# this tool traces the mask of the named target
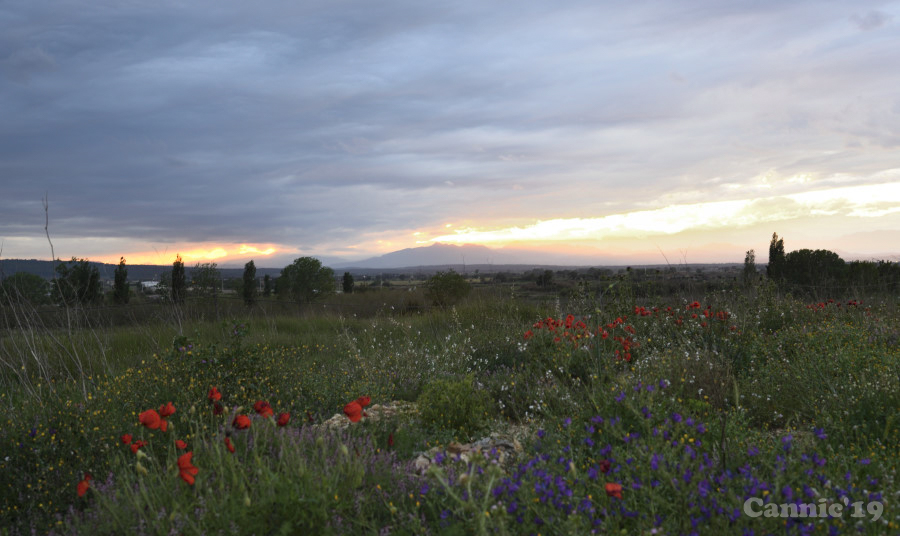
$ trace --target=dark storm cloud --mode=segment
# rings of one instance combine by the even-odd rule
[[[889,167],[887,154],[873,149],[897,146],[899,74],[892,68],[899,40],[892,27],[897,5],[891,2],[641,2],[631,3],[575,2],[553,7],[543,2],[458,2],[439,7],[423,2],[290,2],[286,3],[61,1],[18,1],[0,3],[0,178],[0,228],[5,236],[42,235],[41,198],[47,192],[57,234],[151,240],[338,243],[360,233],[428,226],[452,217],[563,215],[574,209],[590,213],[633,207],[673,190],[688,194],[713,176],[743,182],[771,169],[798,174],[815,165],[822,173],[874,173]],[[582,194],[602,190],[603,200]]]

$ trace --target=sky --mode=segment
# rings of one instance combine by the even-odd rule
[[[562,252],[586,265],[619,262],[740,262],[751,247],[764,262],[773,231],[784,238],[786,250],[826,248],[849,258],[900,258],[900,1],[883,1],[491,1],[423,2],[419,0],[260,2],[224,0],[3,0],[0,4],[0,257],[5,258],[85,258],[106,262],[170,264],[178,253],[189,263],[283,267],[299,256],[316,256],[327,262],[355,260],[437,242],[532,250],[537,262]]]

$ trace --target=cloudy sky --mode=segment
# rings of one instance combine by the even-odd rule
[[[744,250],[755,248],[764,261],[772,231],[784,237],[787,250],[824,247],[850,257],[900,258],[900,5],[897,1],[729,1],[539,2],[531,0],[428,2],[418,0],[253,2],[224,0],[3,0],[0,4],[0,242],[2,258],[50,258],[42,198],[48,199],[49,231],[57,257],[167,264],[180,252],[187,263],[210,261],[280,267],[299,255],[353,259],[439,242],[566,251],[596,265],[611,259],[702,262],[742,262]]]

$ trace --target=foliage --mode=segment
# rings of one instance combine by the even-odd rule
[[[29,303],[33,305],[42,305],[50,302],[49,294],[50,288],[48,282],[40,276],[25,272],[18,272],[0,281],[0,298],[15,303]]]
[[[354,279],[350,272],[345,272],[342,279],[342,289],[345,294],[349,294],[353,292],[354,288]]]
[[[746,253],[742,275],[745,284],[751,284],[757,277],[757,271],[755,261],[755,251],[752,249],[746,252]]]
[[[267,297],[271,296],[273,289],[273,283],[270,275],[266,274],[263,281],[264,285],[263,286],[263,297]]]
[[[90,264],[88,260],[73,258],[66,263],[60,262],[56,267],[57,277],[51,281],[51,297],[54,302],[65,306],[95,304],[102,301],[102,295],[98,269]]]
[[[186,281],[184,265],[181,256],[177,255],[172,267],[170,280],[172,300],[175,304],[183,304],[186,293]]]
[[[127,304],[130,299],[130,289],[128,285],[127,278],[128,271],[126,267],[126,262],[124,257],[120,257],[120,261],[114,273],[114,288],[113,299],[116,304]]]
[[[220,292],[222,284],[222,278],[221,273],[218,268],[217,263],[197,263],[191,271],[192,285],[201,296],[216,298]]]
[[[334,289],[334,274],[331,269],[323,266],[319,260],[311,257],[302,257],[297,259],[290,265],[281,270],[281,274],[276,283],[276,292],[298,303],[308,303],[333,293]]]
[[[258,291],[256,276],[256,268],[253,260],[251,260],[245,264],[243,275],[243,281],[241,289],[244,302],[249,306],[256,304]]]
[[[457,433],[461,436],[467,438],[480,430],[484,426],[488,405],[485,392],[475,387],[473,376],[469,375],[462,378],[454,379],[439,379],[427,384],[419,396],[417,401],[422,421],[426,425],[438,430],[445,430]]]
[[[438,272],[427,280],[425,284],[426,292],[426,297],[431,300],[434,305],[442,307],[453,305],[471,292],[471,285],[463,276],[452,270],[447,272]]]
[[[784,272],[785,254],[783,238],[779,240],[777,233],[773,233],[769,248],[769,258],[767,268],[767,276],[776,281],[780,281],[784,276]]]

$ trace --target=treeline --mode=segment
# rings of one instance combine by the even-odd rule
[[[877,261],[845,261],[833,251],[802,249],[785,253],[784,240],[773,233],[769,249],[769,262],[766,268],[766,276],[777,284],[780,289],[800,294],[825,296],[829,294],[838,295],[855,292],[870,294],[900,290],[900,263],[881,260]],[[752,257],[752,249],[748,254],[748,258]]]

